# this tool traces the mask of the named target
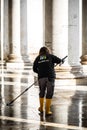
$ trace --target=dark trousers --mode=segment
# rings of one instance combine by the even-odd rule
[[[54,91],[54,78],[49,78],[45,77],[47,78],[41,78],[38,80],[39,86],[39,96],[40,98],[44,98],[46,96],[47,99],[51,99],[53,97]]]

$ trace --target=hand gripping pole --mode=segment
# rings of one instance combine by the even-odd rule
[[[61,66],[64,62],[64,60],[69,56],[64,56],[66,57],[62,58],[61,63],[58,65]]]

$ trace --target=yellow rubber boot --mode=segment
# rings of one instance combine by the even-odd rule
[[[51,101],[53,99],[46,99],[46,115],[52,115],[52,112],[50,111]]]
[[[39,98],[40,106],[38,109],[42,114],[43,112],[43,108],[44,102],[44,98]]]

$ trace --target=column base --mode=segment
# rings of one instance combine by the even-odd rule
[[[83,55],[80,57],[81,61],[80,63],[83,65],[87,65],[87,55]]]
[[[57,67],[56,70],[56,80],[58,85],[87,85],[87,68],[86,70],[87,67],[85,64],[86,67],[85,67],[81,65],[78,66],[65,66]]]
[[[23,61],[26,62],[30,62],[29,56],[27,55],[23,55],[25,56],[22,56]]]
[[[18,56],[14,54],[10,54],[7,59],[7,62],[16,63],[24,62],[23,61],[21,56]]]
[[[18,69],[19,70],[24,68],[24,63],[21,56],[17,56],[14,54],[10,54],[8,57],[7,61],[6,62],[6,69],[13,72],[13,71],[18,73]]]
[[[32,65],[32,61],[30,59],[28,55],[24,55],[26,56],[22,56],[22,58],[24,62],[25,66],[27,66]]]
[[[57,78],[66,78],[64,79],[69,78],[76,78],[83,77],[83,72],[82,74],[83,70],[81,69],[83,69],[81,65],[77,66],[60,66],[56,68],[56,74]]]

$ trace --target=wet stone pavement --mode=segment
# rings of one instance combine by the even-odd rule
[[[26,91],[25,91],[34,81],[34,75],[31,69],[27,67],[27,68],[15,70],[9,70],[5,68],[2,69],[4,70],[0,70],[0,130],[87,130],[87,86],[58,86],[56,81],[54,96],[52,101],[51,110],[54,113],[50,116],[46,116],[44,112],[42,116],[38,110],[39,104],[39,100],[38,96],[39,92],[38,89],[38,85],[34,85]],[[10,106],[6,104],[9,103],[15,99],[17,97],[18,97]],[[18,96],[24,91],[26,92],[24,93],[19,98]]]

